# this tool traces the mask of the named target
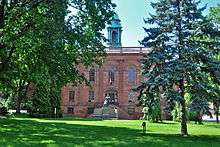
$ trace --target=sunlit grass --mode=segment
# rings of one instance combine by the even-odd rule
[[[121,146],[165,146],[169,147],[171,146],[175,147],[176,146],[184,147],[188,146],[199,147],[211,146],[215,147],[219,146],[220,142],[220,125],[213,123],[206,123],[203,125],[197,125],[193,123],[188,123],[188,128],[190,136],[186,138],[182,138],[179,134],[179,123],[173,122],[155,123],[151,123],[147,122],[147,134],[143,135],[141,131],[141,120],[97,120],[74,118],[52,119],[42,119],[20,118],[7,119],[5,118],[0,118],[0,146]]]

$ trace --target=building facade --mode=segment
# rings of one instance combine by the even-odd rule
[[[140,105],[139,106],[138,95],[139,94],[131,90],[141,83],[142,77],[140,71],[140,62],[143,57],[143,53],[147,52],[148,50],[144,48],[140,47],[121,47],[121,38],[122,28],[120,22],[120,20],[116,14],[113,18],[111,23],[108,28],[108,38],[109,42],[108,44],[109,48],[106,49],[107,55],[104,62],[103,66],[92,67],[88,69],[81,69],[91,84],[91,86],[81,85],[74,87],[68,84],[62,88],[61,96],[62,98],[62,110],[65,116],[70,116],[89,117],[93,114],[95,110],[102,107],[106,96],[110,96],[110,104],[117,108],[118,114],[118,118],[125,119],[138,119],[141,117],[142,113],[141,114],[142,109]]]

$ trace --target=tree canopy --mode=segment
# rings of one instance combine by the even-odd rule
[[[60,93],[61,87],[68,83],[72,83],[75,85],[85,80],[84,76],[79,72],[78,67],[80,65],[88,66],[96,63],[100,63],[102,55],[105,55],[103,42],[106,40],[101,32],[113,14],[113,8],[116,6],[109,0],[98,0],[94,1],[88,0],[49,0],[51,1],[41,0],[34,1],[26,0],[2,0],[0,3],[0,83],[0,91],[2,91],[5,97],[8,94],[17,97],[18,108],[20,104],[20,99],[22,97],[22,92],[30,83],[34,84],[36,97],[42,106],[47,102],[48,105],[53,105],[54,98],[56,99],[54,103],[59,107],[60,101]],[[47,108],[49,109],[53,107],[52,106]]]

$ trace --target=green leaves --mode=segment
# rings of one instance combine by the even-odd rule
[[[0,29],[0,81],[0,90],[5,89],[8,91],[13,90],[16,94],[18,87],[22,86],[15,81],[25,81],[24,86],[28,83],[34,83],[35,87],[35,91],[33,95],[38,104],[44,106],[48,105],[48,110],[55,106],[59,109],[60,101],[60,88],[68,83],[75,85],[86,80],[78,70],[79,66],[90,66],[94,64],[99,63],[103,55],[105,55],[103,41],[104,43],[104,37],[101,31],[105,28],[106,22],[112,17],[114,4],[111,3],[111,0],[98,0],[94,1],[86,0],[79,0],[75,1],[69,0],[53,0],[51,1],[20,1],[16,3],[2,4],[1,5],[0,14],[4,14],[4,19],[0,24],[3,24]],[[70,13],[67,9],[71,7],[76,10],[76,13]]]

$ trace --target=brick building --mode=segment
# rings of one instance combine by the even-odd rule
[[[108,28],[108,37],[109,41],[108,46],[110,47],[106,49],[107,53],[107,56],[102,66],[92,67],[88,69],[82,69],[85,75],[91,83],[91,87],[84,85],[80,85],[76,87],[73,87],[69,85],[64,86],[61,93],[62,99],[62,108],[64,115],[69,116],[89,117],[93,114],[95,110],[100,108],[103,106],[104,98],[109,95],[111,104],[118,109],[118,117],[122,119],[139,119],[142,114],[141,112],[142,108],[138,105],[139,103],[137,98],[138,94],[130,90],[141,83],[142,77],[140,71],[140,61],[143,57],[143,53],[149,51],[145,48],[139,47],[121,47],[121,36],[122,28],[120,22],[120,20],[116,14]]]

